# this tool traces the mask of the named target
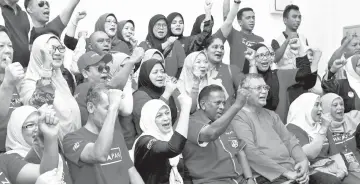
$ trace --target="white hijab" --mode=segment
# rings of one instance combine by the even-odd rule
[[[52,34],[45,34],[40,36],[35,40],[33,44],[28,67],[26,73],[25,77],[21,85],[19,93],[22,100],[25,105],[29,105],[29,101],[36,89],[36,82],[43,77],[51,77],[53,84],[55,88],[55,97],[54,101],[53,106],[60,121],[60,128],[59,135],[62,141],[64,136],[68,133],[75,131],[81,128],[81,123],[80,110],[78,105],[75,99],[72,95],[66,81],[62,75],[60,68],[51,70],[47,70],[43,68],[43,58],[42,53],[47,43],[51,38],[55,38],[59,39],[58,37]]]
[[[21,106],[23,107],[16,108],[12,113],[9,120],[7,127],[6,146],[7,154],[11,154],[15,153],[20,155],[20,156],[24,158],[31,149],[31,147],[25,140],[22,133],[22,127],[27,118],[33,113],[38,111],[37,110],[37,109],[31,106]]]
[[[351,88],[355,91],[357,95],[360,95],[360,76],[356,73],[354,69],[357,64],[358,63],[360,58],[359,57],[355,55],[347,59],[347,64],[346,62],[345,70],[347,74],[348,81]]]
[[[311,115],[311,112],[317,99],[317,98],[321,97],[319,95],[312,93],[305,93],[300,96],[294,101],[292,103],[290,106],[288,115],[287,120],[287,125],[292,124],[297,126],[304,130],[310,137],[314,138],[314,135],[317,134],[321,126],[319,123],[315,123]]]
[[[163,141],[169,141],[173,135],[174,134],[173,130],[165,134],[159,130],[158,126],[156,125],[155,120],[156,115],[161,108],[165,106],[166,107],[170,110],[169,106],[164,102],[161,100],[157,99],[153,99],[153,100],[148,101],[143,107],[141,111],[140,126],[140,127],[143,132],[134,143],[133,146],[132,150],[130,152],[131,157],[132,155],[133,162],[135,159],[134,153],[135,151],[135,147],[138,140],[140,138],[145,135],[149,135],[154,137],[158,140]],[[172,184],[179,184],[179,181],[182,185],[183,184],[183,180],[181,176],[178,171],[177,166],[179,162],[180,158],[179,154],[178,156],[169,159],[169,162],[172,167],[172,168],[170,172],[169,183]]]

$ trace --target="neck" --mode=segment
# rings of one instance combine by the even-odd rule
[[[41,22],[36,20],[31,16],[31,20],[33,24],[34,27],[44,27],[46,23]]]
[[[287,27],[285,32],[288,36],[290,33],[297,33],[297,30],[293,30],[293,29]]]
[[[90,115],[88,119],[88,120],[85,126],[84,127],[91,132],[95,134],[99,134],[101,130],[101,128],[97,127],[94,122],[93,119],[91,119]]]
[[[247,30],[242,28],[241,31],[248,35],[251,35],[252,34],[252,30]]]
[[[259,112],[262,107],[255,106],[248,103],[244,106],[244,109],[249,111],[250,112],[254,112],[252,113]]]
[[[210,68],[211,69],[217,69],[219,67],[220,63],[216,63],[211,61],[209,62]]]
[[[8,0],[4,0],[5,3],[9,6],[15,11],[17,10],[16,7],[17,3],[15,2],[11,2]]]

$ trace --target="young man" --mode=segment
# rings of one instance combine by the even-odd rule
[[[14,51],[12,46],[13,46],[8,34],[9,33],[5,27],[0,25],[0,85],[0,100],[1,104],[0,109],[0,122],[1,120],[0,129],[0,153],[6,152],[5,145],[7,128],[7,124],[11,114],[14,109],[22,105],[21,101],[16,89],[16,86],[18,86],[24,77],[24,72],[23,68],[19,62],[12,63],[13,59],[13,55]]]
[[[306,46],[308,46],[308,42],[306,38],[302,35],[297,33],[297,31],[301,23],[301,14],[298,6],[294,5],[287,5],[283,13],[283,19],[285,26],[286,24],[286,29],[277,39],[273,39],[271,45],[275,53],[275,61],[274,61],[277,65],[278,69],[296,69],[296,58],[300,56],[301,57],[306,55]]]
[[[241,28],[241,31],[238,31],[233,28],[228,37],[228,41],[230,46],[230,64],[238,66],[242,72],[245,59],[245,55],[244,53],[247,49],[247,47],[250,47],[259,42],[264,42],[263,38],[254,34],[253,31],[255,24],[255,14],[252,8],[243,8],[238,11],[237,15],[237,19],[239,24]],[[225,20],[230,10],[230,0],[224,0],[223,5],[223,16]]]
[[[29,47],[28,34],[30,30],[30,25],[28,17],[25,11],[22,10],[18,4],[17,4],[19,0],[0,0],[0,8],[1,6],[0,12],[2,12],[2,17],[4,22],[4,26],[9,30],[9,36],[13,44],[14,52],[14,56],[13,61],[20,62],[22,66],[26,67],[29,61],[30,55]]]
[[[265,183],[273,183],[280,184],[289,180],[298,182],[299,183],[307,183],[309,179],[308,174],[308,162],[307,157],[298,143],[298,141],[295,136],[288,131],[278,115],[274,112],[262,107],[266,104],[266,100],[268,93],[268,88],[262,76],[258,74],[248,74],[241,83],[241,87],[249,90],[250,94],[249,98],[245,106],[237,114],[231,123],[237,136],[246,142],[245,152],[251,168],[255,173],[258,184]]]
[[[122,91],[114,89],[110,90],[106,88],[106,84],[100,83],[91,88],[87,94],[86,103],[89,116],[86,125],[79,130],[65,136],[63,143],[64,147],[65,155],[68,160],[72,178],[75,184],[107,184],[111,183],[120,184],[139,183],[143,184],[143,180],[135,168],[133,164],[120,129],[116,129],[116,123],[115,125],[122,99]]]
[[[238,90],[237,98],[234,104],[225,112],[225,95],[223,89],[219,86],[215,85],[211,85],[204,88],[199,95],[199,100],[200,110],[191,115],[188,134],[188,140],[182,154],[184,158],[185,164],[189,171],[191,177],[194,184],[206,183],[224,184],[233,183],[255,182],[247,162],[245,153],[243,151],[245,144],[243,141],[238,139],[230,123],[233,118],[239,110],[241,110],[247,99],[247,91],[243,89]],[[240,159],[236,158],[237,154]]]
[[[60,37],[63,31],[69,22],[70,19],[74,10],[80,1],[81,0],[70,0],[69,3],[61,13],[56,18],[49,22],[50,10],[50,3],[46,0],[24,0],[24,6],[29,15],[30,15],[33,26],[30,33],[30,46],[37,37],[43,34],[50,32]]]

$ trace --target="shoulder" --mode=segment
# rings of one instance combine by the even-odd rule
[[[136,90],[138,91],[134,92],[133,96],[135,101],[136,101],[135,97],[139,98],[144,97],[144,98],[149,97],[150,99],[150,97],[146,92],[141,90]]]
[[[85,128],[83,127],[78,130],[70,133],[69,133],[65,135],[63,140],[63,144],[68,143],[66,142],[71,141],[81,139],[85,139],[86,137]]]
[[[136,144],[136,147],[146,147],[147,149],[151,149],[154,144],[157,140],[155,137],[148,135],[143,135],[145,136],[141,136],[138,140]]]

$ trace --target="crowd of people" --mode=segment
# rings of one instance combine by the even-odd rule
[[[253,32],[255,24],[255,11],[249,7],[241,7],[241,0],[223,0],[223,23],[213,34],[212,0],[204,0],[205,13],[197,17],[190,36],[184,36],[184,17],[176,11],[168,15],[156,14],[149,20],[147,39],[139,43],[135,36],[135,22],[131,20],[120,20],[112,13],[105,13],[96,21],[94,32],[89,35],[85,31],[77,30],[78,23],[87,16],[87,12],[73,12],[81,0],[71,0],[56,18],[49,22],[50,4],[47,0],[25,0],[25,10],[21,10],[17,0],[0,0],[0,158],[0,181],[4,183],[89,184],[106,183],[125,184],[206,184],[210,183],[223,184],[241,183],[250,184],[337,184],[360,183],[360,111],[360,36],[348,35],[342,39],[341,44],[329,60],[326,75],[318,76],[318,64],[322,55],[321,49],[314,48],[304,35],[298,32],[302,17],[299,6],[287,5],[283,13],[284,31],[268,45],[264,44],[264,39]],[[230,45],[230,64],[223,63],[225,41]],[[70,65],[64,67],[66,49],[72,50]],[[235,18],[241,28],[240,32],[233,28]],[[60,36],[67,26],[67,32],[62,40]]]

